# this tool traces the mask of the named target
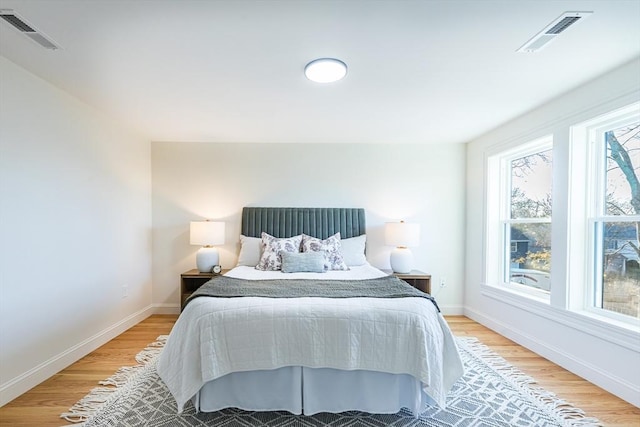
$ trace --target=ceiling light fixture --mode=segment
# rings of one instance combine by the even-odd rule
[[[343,62],[337,59],[331,58],[320,58],[308,63],[305,68],[305,74],[308,79],[320,83],[331,83],[340,80],[346,76],[347,70],[347,65]]]

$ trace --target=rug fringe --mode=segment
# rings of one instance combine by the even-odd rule
[[[541,387],[533,386],[538,383],[531,377],[512,365],[476,338],[472,337],[458,337],[458,342],[464,343],[472,352],[481,357],[483,361],[497,373],[506,380],[509,381],[536,400],[543,407],[548,411],[556,415],[565,427],[604,427],[604,425],[596,418],[586,416],[585,412],[564,400],[559,398],[556,394]]]
[[[135,358],[138,364],[133,366],[121,368],[108,378],[99,382],[99,384],[106,387],[97,387],[91,390],[86,396],[76,403],[66,412],[61,414],[60,417],[72,423],[80,423],[86,421],[105,405],[115,392],[132,380],[142,369],[159,355],[166,343],[169,335],[161,335],[154,341],[137,354]]]

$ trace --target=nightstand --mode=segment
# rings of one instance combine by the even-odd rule
[[[181,311],[184,307],[184,304],[187,298],[196,290],[205,283],[215,276],[215,274],[210,272],[200,272],[196,269],[193,269],[181,274],[180,287],[180,305]],[[230,270],[222,270],[222,274]]]
[[[393,275],[403,280],[412,286],[426,293],[430,294],[431,290],[431,275],[430,275],[418,270],[413,270],[409,273],[395,273],[390,270],[382,270],[385,272]]]

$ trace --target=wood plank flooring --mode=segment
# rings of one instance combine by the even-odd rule
[[[129,330],[0,409],[0,426],[20,426],[58,427],[68,423],[58,416],[94,388],[100,380],[107,378],[120,367],[135,365],[134,355],[160,335],[169,333],[177,317],[173,315],[154,315]],[[584,410],[588,415],[599,418],[606,426],[619,427],[640,427],[640,409],[618,398],[475,322],[463,316],[446,316],[454,334],[460,336],[474,336],[521,370],[536,379],[539,385],[555,393],[561,398]]]

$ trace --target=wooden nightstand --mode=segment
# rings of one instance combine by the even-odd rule
[[[200,272],[196,269],[193,269],[181,274],[180,287],[180,306],[182,311],[186,299],[196,290],[216,275],[214,273],[206,272]],[[230,270],[222,270],[222,274]]]
[[[413,270],[409,273],[394,273],[390,270],[382,270],[387,273],[392,274],[408,283],[412,286],[426,293],[431,293],[431,275],[430,275],[418,270]]]

